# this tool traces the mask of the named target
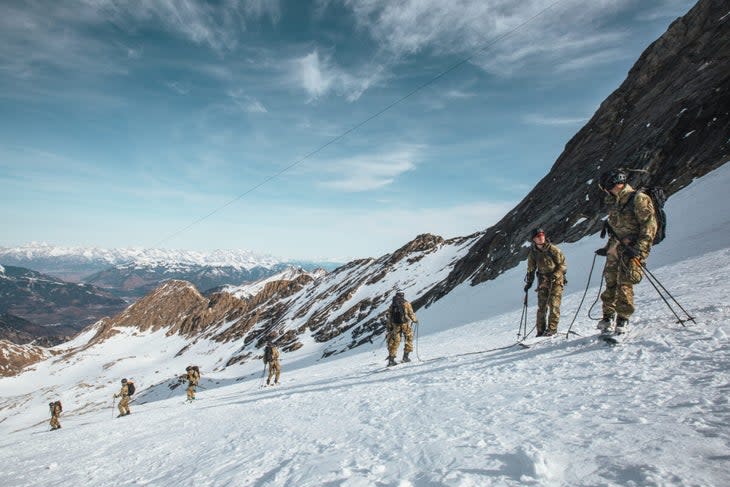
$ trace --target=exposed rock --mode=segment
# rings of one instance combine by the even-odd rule
[[[4,340],[0,340],[0,376],[10,376],[15,375],[28,366],[52,356],[52,352],[47,349],[32,345],[20,345]]]
[[[544,226],[555,243],[572,242],[598,231],[605,212],[602,206],[602,195],[597,185],[600,172],[619,167],[646,170],[646,174],[637,173],[631,182],[635,185],[660,185],[670,195],[729,160],[730,106],[730,20],[727,16],[727,3],[722,0],[700,0],[688,14],[672,23],[667,32],[645,50],[620,87],[603,102],[590,121],[571,139],[551,170],[515,209],[487,231],[466,257],[459,262],[448,277],[414,303],[416,307],[434,302],[465,280],[473,285],[493,279],[525,258],[527,250],[522,247],[531,227]]]

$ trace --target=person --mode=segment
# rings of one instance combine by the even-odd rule
[[[556,334],[560,317],[560,308],[563,291],[566,282],[565,275],[567,269],[566,260],[562,251],[548,240],[543,228],[537,227],[531,233],[532,244],[528,254],[524,291],[527,292],[532,286],[537,273],[538,285],[536,290],[538,301],[536,324],[537,336],[552,336]]]
[[[188,384],[187,393],[187,401],[194,401],[195,397],[196,388],[200,379],[200,375],[198,366],[187,366],[186,368]]]
[[[272,384],[271,383],[272,376],[274,376],[274,385],[278,385],[281,371],[280,358],[280,354],[278,349],[269,339],[264,351],[264,362],[268,365],[269,371],[266,383],[267,386]]]
[[[129,393],[128,382],[126,378],[121,379],[121,388],[119,392],[114,394],[114,398],[121,397],[118,407],[120,413],[117,417],[125,416],[131,414],[129,407]]]
[[[62,410],[61,402],[59,401],[49,402],[49,407],[51,415],[50,423],[51,431],[56,430],[61,428],[59,420],[60,414]]]
[[[411,303],[406,300],[403,291],[398,290],[393,298],[388,311],[387,337],[388,351],[388,367],[393,366],[398,364],[395,360],[400,343],[401,335],[403,335],[405,341],[402,362],[410,362],[409,353],[413,351],[413,330],[411,323],[419,323],[413,309]]]
[[[657,223],[652,198],[642,192],[638,192],[627,182],[628,176],[624,170],[618,169],[605,172],[601,175],[599,186],[606,194],[605,202],[608,206],[608,215],[606,226],[610,236],[606,245],[596,251],[596,254],[607,257],[604,272],[606,290],[601,294],[603,317],[597,327],[605,334],[611,333],[622,334],[628,332],[629,318],[634,312],[633,286],[641,281],[643,273],[642,266],[648,257],[657,229]]]

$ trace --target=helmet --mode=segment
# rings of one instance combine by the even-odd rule
[[[125,378],[124,377],[121,381],[122,385],[123,384],[127,383],[127,379]]]
[[[189,366],[186,367],[185,370],[188,371],[193,367],[189,365]]]
[[[537,227],[533,229],[531,233],[531,239],[533,239],[540,234],[543,234],[544,236],[545,232],[544,229],[541,227]]]
[[[404,291],[403,291],[399,289],[400,290],[397,290],[395,295],[397,296],[404,297],[405,295]]]
[[[613,169],[603,173],[600,178],[599,185],[602,189],[607,191],[611,189],[618,184],[625,184],[627,181],[627,174],[624,170],[620,169]]]

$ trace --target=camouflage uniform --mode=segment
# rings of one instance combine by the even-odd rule
[[[62,428],[59,421],[59,417],[61,412],[61,407],[58,402],[54,402],[49,405],[50,406],[51,414],[50,425],[52,430]]]
[[[277,347],[271,345],[271,360],[268,362],[269,372],[267,380],[267,385],[269,385],[271,380],[272,376],[274,376],[274,384],[278,384],[280,376],[281,371],[280,358],[280,353]]]
[[[387,341],[389,357],[395,357],[399,348],[401,335],[402,334],[405,340],[404,349],[404,355],[413,351],[413,331],[411,323],[418,321],[411,304],[404,299],[403,306],[405,314],[406,322],[402,323],[394,323],[392,319],[390,309],[388,312],[388,330]]]
[[[550,313],[547,319],[547,331],[552,334],[556,333],[560,316],[560,306],[565,283],[566,263],[564,255],[561,250],[550,242],[546,242],[541,250],[534,242],[528,255],[528,267],[525,281],[529,288],[532,284],[536,273],[538,280],[537,292],[538,302],[536,325],[538,335],[543,335],[546,331],[546,314]]]
[[[642,264],[646,261],[658,226],[652,201],[649,196],[641,192],[636,193],[632,202],[628,201],[635,190],[627,183],[617,196],[609,194],[604,200],[609,207],[608,223],[615,234],[610,237],[606,248],[607,252],[604,273],[606,288],[601,296],[604,317],[611,317],[615,314],[621,319],[627,319],[634,313],[633,286],[642,280]],[[637,254],[636,259],[626,255],[626,247],[634,249]]]
[[[124,416],[130,414],[129,403],[129,399],[128,388],[127,383],[123,383],[119,393],[115,394],[114,397],[121,397],[118,407],[120,413],[119,416]]]
[[[187,398],[190,402],[195,399],[196,385],[197,387],[200,377],[199,372],[194,368],[190,367],[187,371],[188,388],[187,389]]]

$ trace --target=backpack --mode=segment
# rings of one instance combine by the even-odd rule
[[[390,316],[393,323],[399,324],[407,322],[406,315],[404,307],[404,301],[396,299],[394,299],[391,305],[390,310]]]
[[[60,399],[58,402],[57,400],[55,404],[58,405],[59,411],[60,412],[62,412],[62,405]]]
[[[657,222],[657,230],[652,244],[657,245],[663,241],[666,237],[667,218],[664,209],[664,205],[667,199],[663,188],[656,186],[651,187],[643,187],[638,189],[632,194],[624,207],[633,202],[635,197],[638,192],[642,192],[650,197],[652,201],[655,213],[655,217]]]
[[[272,348],[268,345],[267,345],[264,350],[264,363],[268,363],[272,361]]]
[[[133,382],[129,381],[127,382],[128,392],[128,396],[131,396],[135,391],[135,386]]]

